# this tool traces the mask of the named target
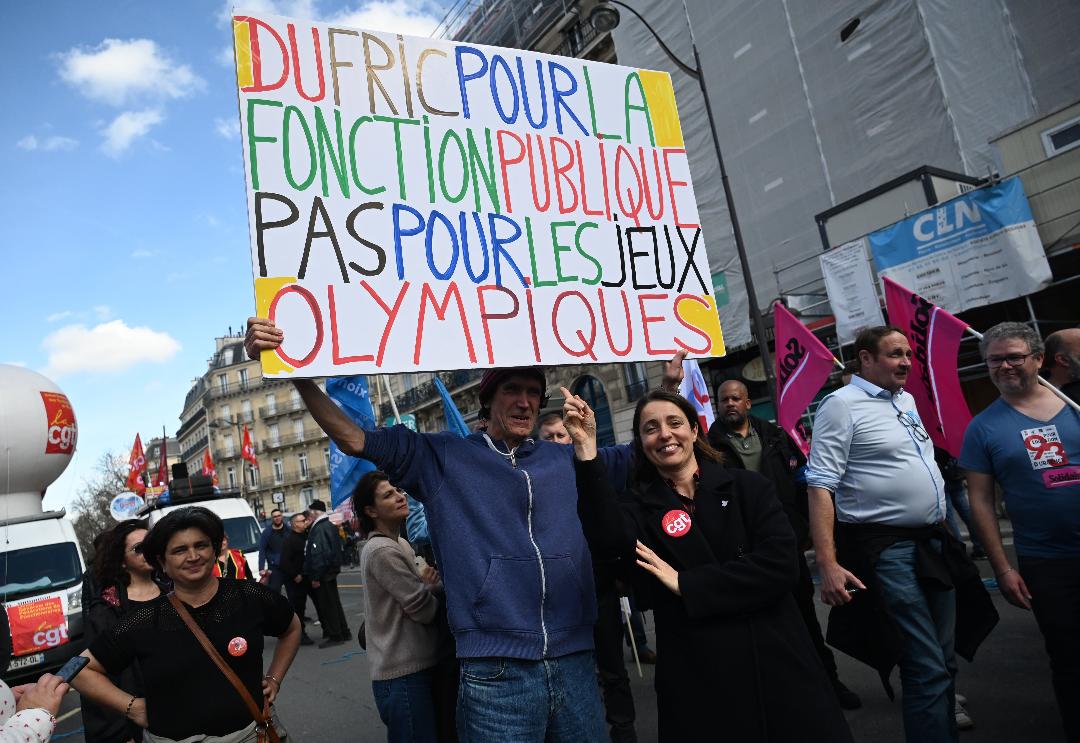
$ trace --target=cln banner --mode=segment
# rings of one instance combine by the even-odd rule
[[[682,348],[697,356],[723,356],[724,345],[674,93],[668,74],[523,51],[374,32],[238,11],[233,22],[257,312],[286,330],[283,347],[263,355],[263,373],[269,377],[337,375],[498,366],[666,359]]]
[[[1014,176],[991,186],[974,191],[930,208],[882,230],[869,234],[869,241],[879,277],[887,277],[934,304],[954,313],[970,308],[1019,297],[1045,287],[1051,281],[1051,271],[1020,179]]]

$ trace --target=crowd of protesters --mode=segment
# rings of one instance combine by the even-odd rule
[[[636,741],[635,712],[622,650],[624,635],[644,662],[654,662],[659,741],[851,741],[843,711],[862,703],[841,681],[829,645],[877,669],[890,697],[892,669],[899,668],[905,738],[911,742],[955,741],[967,717],[956,689],[956,653],[971,660],[999,618],[972,557],[986,557],[1007,602],[1032,611],[1045,643],[1067,741],[1080,741],[1080,472],[1080,415],[1038,379],[1040,371],[1075,399],[1080,373],[1080,330],[1060,331],[1044,341],[1025,324],[1002,323],[987,332],[979,347],[1000,397],[972,421],[957,460],[936,453],[905,386],[912,352],[901,330],[885,325],[860,333],[849,381],[819,404],[808,460],[773,424],[752,415],[749,390],[733,379],[718,388],[718,421],[705,432],[692,404],[678,394],[683,353],[665,365],[662,388],[645,394],[635,408],[630,445],[598,448],[594,412],[564,387],[562,411],[539,415],[548,403],[546,378],[541,367],[491,369],[479,382],[480,430],[468,436],[416,433],[402,426],[364,431],[309,380],[294,381],[311,414],[346,454],[365,457],[381,468],[362,477],[350,500],[364,538],[359,567],[365,589],[358,639],[367,650],[375,704],[392,741]],[[346,543],[319,500],[289,518],[276,509],[260,540],[259,570],[252,573],[242,552],[230,549],[220,518],[199,506],[177,509],[155,524],[126,520],[99,537],[84,585],[89,664],[71,683],[81,694],[87,742],[260,741],[286,735],[272,707],[300,644],[312,644],[306,607],[311,597],[327,648],[353,637],[336,585]],[[47,740],[66,685],[48,673],[36,684],[0,691],[1,740]],[[655,651],[623,621],[623,595],[654,617]],[[251,319],[246,344],[250,356],[279,345],[283,334],[266,320]],[[998,528],[997,487],[1013,522],[1017,566],[1011,565]],[[827,634],[818,622],[807,550],[813,546],[823,602],[832,607]],[[953,513],[966,523],[977,552],[968,553]],[[268,666],[262,658],[265,636],[277,637]]]

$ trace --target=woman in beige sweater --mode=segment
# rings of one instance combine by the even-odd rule
[[[437,739],[433,688],[435,667],[440,659],[439,631],[435,623],[443,588],[437,572],[431,567],[417,568],[414,550],[400,534],[410,510],[404,492],[390,483],[387,474],[377,470],[368,473],[361,479],[352,496],[353,509],[368,536],[360,561],[365,591],[364,603],[366,644],[370,664],[373,694],[381,719],[387,725],[389,743],[434,743]]]

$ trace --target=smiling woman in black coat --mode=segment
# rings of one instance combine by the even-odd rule
[[[853,739],[791,594],[798,572],[795,537],[769,482],[756,473],[722,469],[718,455],[698,433],[696,411],[683,397],[660,391],[651,392],[638,403],[634,419],[634,443],[637,462],[636,483],[620,502],[595,451],[595,420],[587,404],[564,389],[566,426],[574,440],[583,528],[596,558],[618,558],[628,565],[638,601],[654,610],[657,636],[656,686],[660,741],[816,742],[843,743]]]

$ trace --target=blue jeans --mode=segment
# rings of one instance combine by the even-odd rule
[[[390,680],[372,680],[372,688],[375,702],[381,719],[388,729],[387,743],[435,743],[437,740],[433,690],[433,669],[427,669]]]
[[[915,571],[915,543],[910,541],[901,541],[881,552],[875,570],[886,606],[901,632],[903,645],[900,667],[905,738],[908,743],[956,743],[958,736],[954,713],[955,677],[957,669],[954,654],[955,608],[955,591],[924,591],[918,582]]]
[[[460,743],[607,743],[608,737],[598,687],[593,651],[583,651],[565,656],[537,661],[502,658],[484,658],[462,659],[461,667],[457,722]]]

